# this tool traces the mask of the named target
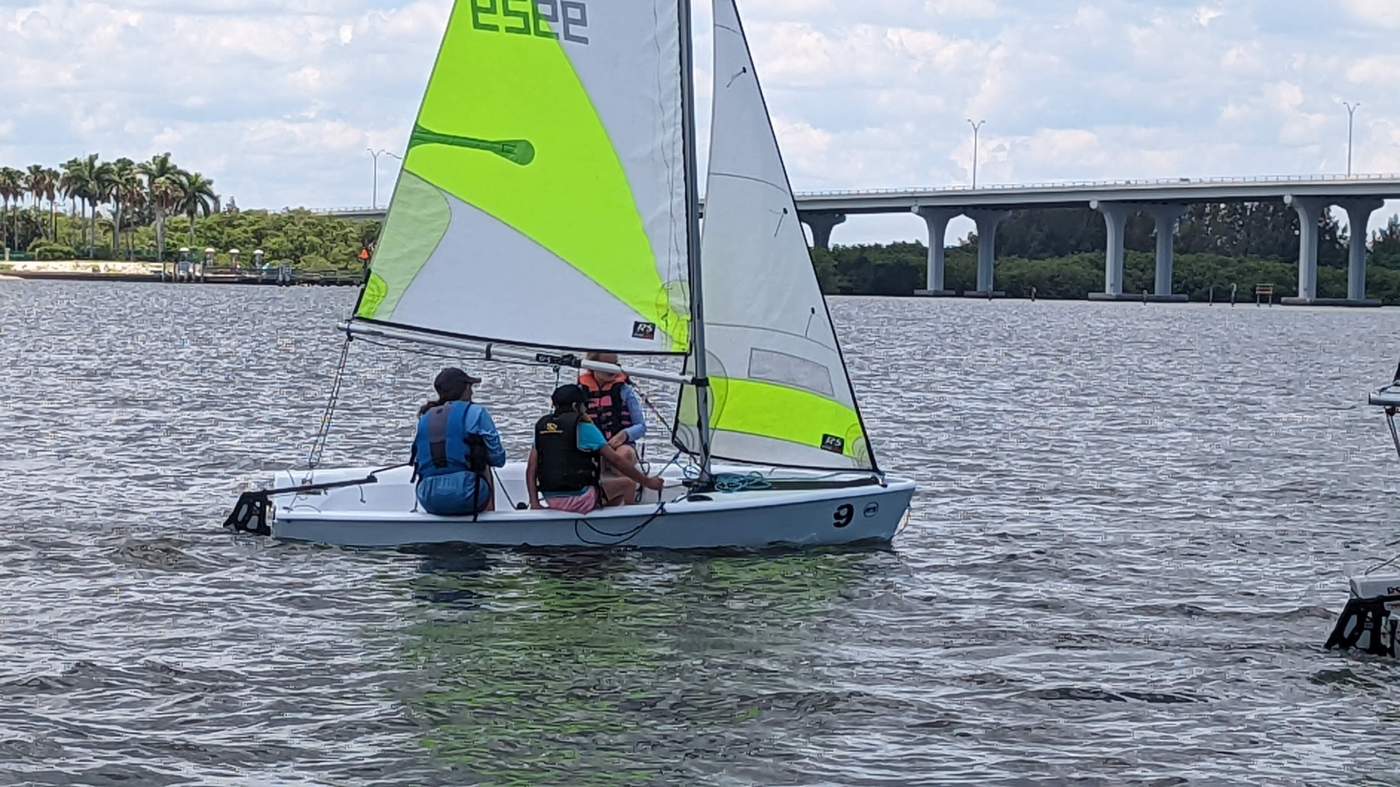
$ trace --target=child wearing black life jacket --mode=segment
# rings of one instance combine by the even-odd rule
[[[538,421],[526,472],[527,494],[531,507],[584,514],[605,506],[623,505],[634,500],[638,484],[659,492],[665,484],[661,478],[647,476],[625,455],[611,445],[588,415],[589,393],[583,386],[570,384],[556,389],[552,396],[553,412]],[[602,469],[605,462],[617,471],[617,475],[605,476]]]

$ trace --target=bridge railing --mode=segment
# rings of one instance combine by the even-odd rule
[[[975,188],[969,185],[906,187],[874,189],[840,189],[796,192],[795,197],[807,198],[895,195],[957,192],[958,193],[1092,188],[1215,185],[1313,183],[1400,181],[1400,174],[1361,174],[1357,175],[1303,175],[1179,178],[1047,181],[1012,184],[979,185]]]
[[[971,185],[920,186],[873,189],[842,189],[803,191],[794,193],[798,199],[808,199],[871,196],[890,196],[947,193],[960,193],[1079,189],[1105,189],[1119,187],[1200,186],[1224,185],[1322,183],[1361,183],[1383,181],[1400,182],[1400,174],[1368,174],[1340,175],[1317,174],[1311,175],[1251,176],[1229,177],[1045,181],[1014,184],[980,185],[974,189]],[[317,212],[327,215],[355,215],[385,212],[386,207],[374,208],[366,206],[325,209]]]

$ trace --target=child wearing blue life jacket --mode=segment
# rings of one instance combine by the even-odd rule
[[[492,507],[494,488],[490,468],[504,467],[506,456],[499,433],[488,411],[482,406],[471,401],[474,386],[482,381],[455,367],[444,369],[433,382],[439,399],[427,403],[420,409],[418,425],[411,456],[416,484],[416,497],[420,506],[429,513],[445,516],[475,515]]]

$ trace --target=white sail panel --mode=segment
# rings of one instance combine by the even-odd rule
[[[405,328],[520,345],[642,353],[684,353],[689,347],[687,229],[678,6],[676,0],[457,0],[411,138],[403,168],[355,318]]]
[[[708,373],[711,384],[711,454],[717,458],[754,463],[833,469],[875,469],[874,461],[830,317],[816,277],[785,170],[734,0],[715,0],[714,106],[701,257]],[[694,393],[690,388],[683,392],[676,436],[677,445],[692,453],[700,453]]]

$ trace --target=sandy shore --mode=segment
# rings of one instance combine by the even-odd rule
[[[133,275],[159,273],[162,266],[158,263],[107,261],[65,260],[63,261],[13,261],[9,263],[13,272],[88,273],[120,274]]]

